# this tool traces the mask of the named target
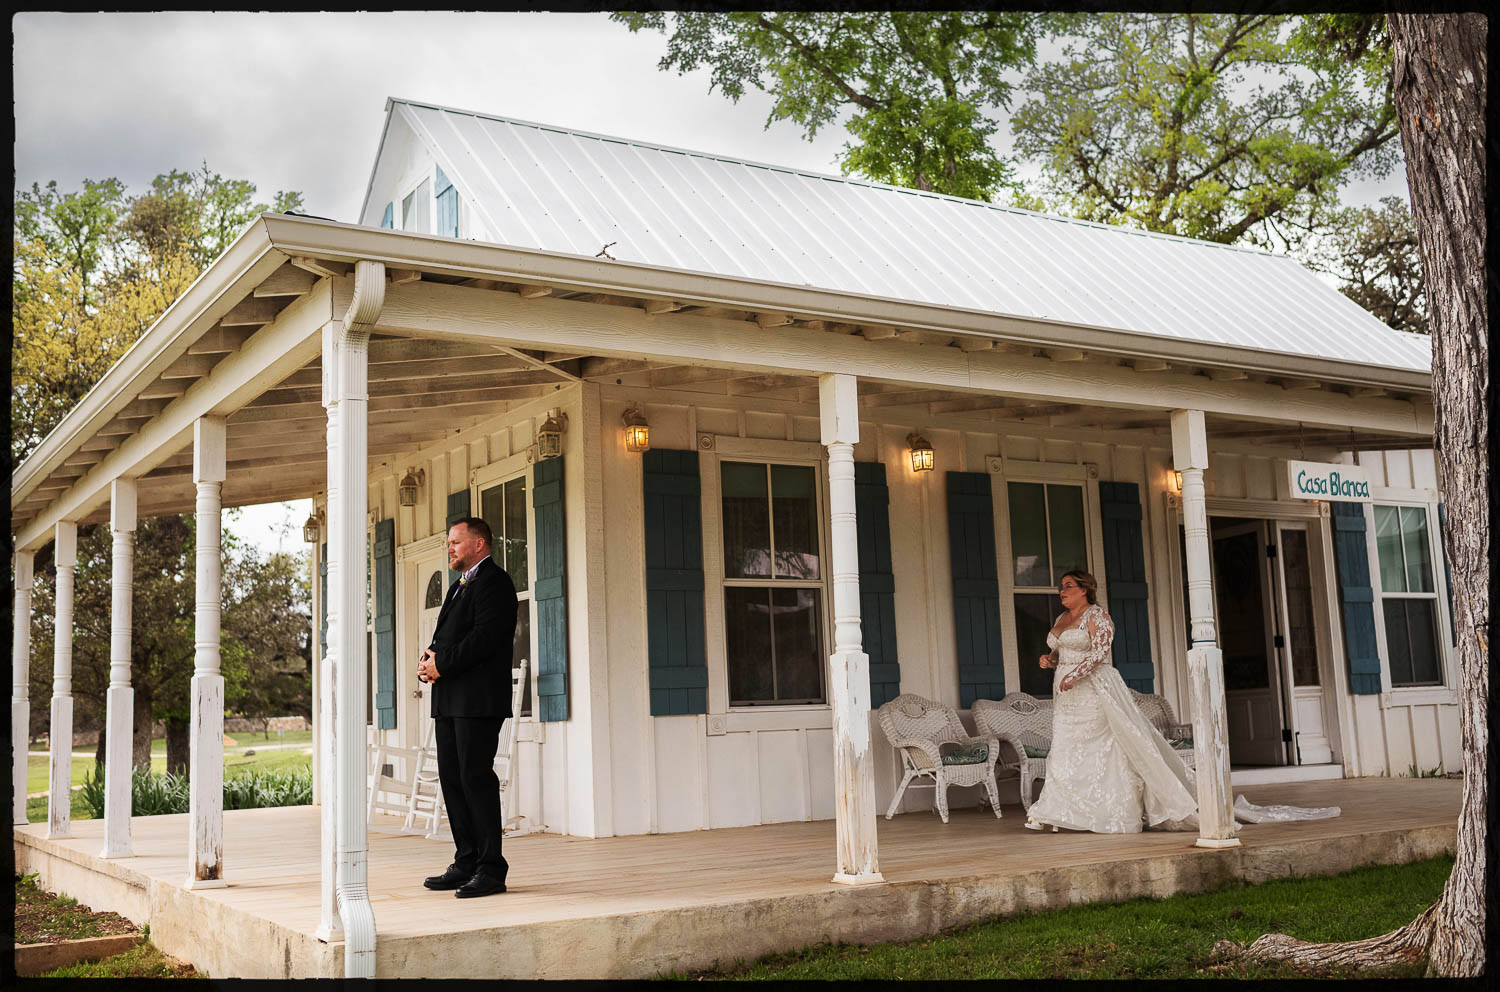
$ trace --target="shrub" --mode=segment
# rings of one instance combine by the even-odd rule
[[[311,804],[312,800],[312,777],[310,768],[290,770],[255,770],[227,779],[224,783],[224,808],[228,810]]]
[[[232,810],[310,804],[312,800],[312,778],[310,769],[253,770],[225,779],[223,786],[223,807]],[[189,782],[186,776],[169,772],[156,773],[137,767],[131,774],[132,816],[148,816],[187,812],[189,808]],[[96,820],[104,817],[104,776],[102,766],[86,771],[80,796]]]

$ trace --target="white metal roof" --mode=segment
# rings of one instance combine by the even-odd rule
[[[983,202],[796,170],[401,100],[389,105],[417,134],[484,220],[492,242],[591,257],[607,244],[613,258],[656,266],[1153,335],[1424,372],[1431,368],[1430,339],[1390,328],[1291,259],[1255,250],[1061,218]]]

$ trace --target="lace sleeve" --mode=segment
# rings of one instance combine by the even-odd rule
[[[1110,660],[1114,626],[1108,615],[1102,608],[1095,606],[1090,611],[1084,626],[1090,637],[1090,646],[1084,654],[1083,660],[1073,671],[1074,683],[1091,675],[1093,671]]]

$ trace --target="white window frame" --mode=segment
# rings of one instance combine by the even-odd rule
[[[831,714],[830,689],[833,621],[831,536],[829,530],[826,449],[818,443],[716,436],[711,451],[700,451],[700,489],[705,589],[705,627],[708,670],[708,713],[728,714],[727,731],[770,729],[784,725],[787,717],[776,714],[810,713]],[[730,706],[723,589],[731,585],[763,586],[769,583],[788,587],[819,588],[824,701],[819,703],[765,703]],[[821,580],[793,580],[725,579],[720,464],[724,460],[813,467],[821,562]],[[804,726],[828,725],[824,720]]]
[[[432,234],[435,228],[436,210],[435,181],[437,160],[425,156],[421,166],[404,175],[394,187],[395,192],[392,198],[394,231],[406,231],[404,204],[405,198],[418,190],[424,180],[429,182],[426,198],[426,224],[410,229],[410,233]],[[463,229],[462,210],[460,209],[460,233]],[[460,195],[460,206],[463,199]]]
[[[1106,579],[1101,573],[1103,552],[1097,466],[1091,463],[1058,463],[1025,461],[992,455],[985,461],[991,477],[1000,615],[1007,691],[1019,689],[1021,684],[1021,665],[1028,661],[1019,657],[1019,642],[1015,616],[1015,595],[1037,594],[1036,587],[1015,587],[1009,514],[1008,483],[1017,482],[1082,486],[1085,538],[1088,559],[1086,568],[1098,581],[1097,601],[1108,610]]]
[[[1378,608],[1374,610],[1377,642],[1381,663],[1382,704],[1406,706],[1433,703],[1457,703],[1458,676],[1452,643],[1448,632],[1452,629],[1452,618],[1449,613],[1447,576],[1443,564],[1442,536],[1437,513],[1438,495],[1431,490],[1371,487],[1371,503],[1365,505],[1366,539],[1374,602]],[[1433,578],[1434,593],[1388,593],[1384,590],[1379,560],[1374,513],[1375,505],[1419,508],[1425,513]],[[1438,669],[1441,680],[1440,685],[1398,686],[1393,685],[1389,663],[1390,658],[1383,604],[1387,595],[1391,598],[1434,598]]]
[[[527,562],[528,584],[526,590],[517,590],[517,601],[528,603],[530,612],[527,680],[531,702],[531,712],[525,716],[514,714],[520,724],[537,724],[537,619],[534,607],[535,565],[535,524],[532,496],[534,485],[532,465],[523,451],[474,470],[470,475],[470,515],[478,515],[481,505],[480,492],[516,478],[524,478],[526,487],[525,508],[528,535],[527,548]],[[491,523],[492,532],[497,528]]]

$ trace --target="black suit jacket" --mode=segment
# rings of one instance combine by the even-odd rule
[[[435,652],[439,678],[432,683],[432,717],[482,717],[500,719],[511,717],[511,666],[518,607],[516,591],[509,575],[490,558],[481,563],[470,582],[461,586],[457,581],[451,586],[440,613],[430,648]]]

